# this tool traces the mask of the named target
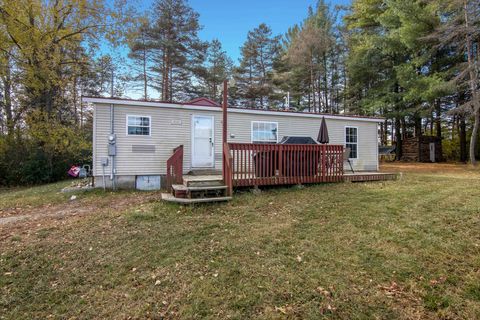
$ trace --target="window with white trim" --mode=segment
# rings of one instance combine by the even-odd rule
[[[346,148],[350,148],[350,154],[349,158],[352,159],[357,159],[358,157],[358,128],[354,127],[345,127],[345,146]]]
[[[128,115],[127,118],[127,135],[132,135],[149,136],[151,132],[151,117],[149,116],[144,116]]]
[[[274,122],[256,121],[252,121],[252,135],[251,137],[252,143],[278,143],[278,123]]]

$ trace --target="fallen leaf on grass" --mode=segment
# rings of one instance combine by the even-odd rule
[[[388,296],[395,296],[402,293],[402,289],[400,287],[397,283],[393,281],[390,285],[391,286],[379,286],[380,289]]]
[[[284,306],[280,307],[275,306],[275,311],[281,312],[283,314],[287,314],[289,308],[288,306]]]
[[[430,280],[430,285],[433,286],[444,283],[447,279],[445,276],[442,276],[437,279],[434,279]]]
[[[331,296],[331,292],[327,290],[322,287],[318,287],[317,286],[316,291],[326,297],[330,297]]]

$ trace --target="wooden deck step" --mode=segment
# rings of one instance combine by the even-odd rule
[[[183,184],[187,187],[202,187],[223,186],[224,184],[222,175],[198,175],[200,176],[185,175],[183,178]]]
[[[343,179],[344,177],[344,181],[357,182],[379,181],[384,181],[397,180],[399,174],[395,173],[371,172],[356,172],[354,173],[345,173]]]
[[[213,186],[193,187],[192,186],[188,187],[184,185],[172,185],[172,187],[174,190],[185,191],[193,191],[212,190],[218,190],[227,189],[227,186],[223,185]]]
[[[167,193],[162,193],[161,196],[162,200],[169,202],[177,203],[182,204],[192,204],[199,203],[218,202],[222,202],[229,201],[233,198],[231,197],[225,197],[203,198],[197,198],[193,199],[185,198],[177,198],[172,195],[173,194]]]
[[[222,175],[222,170],[212,169],[194,169],[196,170],[191,170],[188,174],[188,175],[193,176],[197,176],[216,175]]]

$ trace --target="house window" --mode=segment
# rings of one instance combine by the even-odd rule
[[[128,115],[127,118],[127,135],[131,135],[150,136],[151,130],[151,117],[149,116],[140,116]]]
[[[274,122],[252,121],[252,135],[251,139],[253,143],[278,143],[278,123]]]
[[[346,127],[345,130],[345,138],[346,136],[345,144],[346,148],[350,148],[350,154],[349,158],[352,159],[357,159],[358,157],[358,128],[354,127]]]

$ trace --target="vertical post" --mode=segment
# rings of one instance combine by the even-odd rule
[[[227,123],[228,119],[227,119],[228,99],[228,84],[227,80],[224,80],[223,87],[223,132],[222,130],[223,143],[226,143],[227,141]]]
[[[227,171],[227,166],[226,161],[229,161],[229,157],[226,157],[226,152],[225,148],[227,143],[227,123],[228,93],[228,84],[227,80],[224,80],[223,87],[223,98],[222,113],[223,117],[222,126],[222,173],[223,180],[226,184],[227,180],[227,174],[229,174]]]
[[[324,143],[321,147],[321,158],[322,172],[322,176],[321,180],[322,182],[326,182],[326,146]]]
[[[284,165],[283,150],[283,145],[281,144],[279,145],[278,146],[278,172],[279,184],[283,184],[284,182],[284,178],[283,180],[284,175],[283,174],[284,170],[283,165]]]

